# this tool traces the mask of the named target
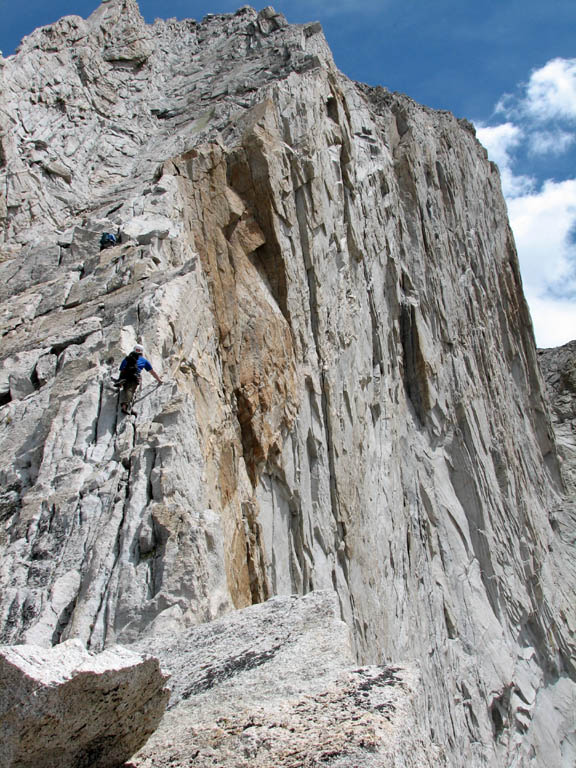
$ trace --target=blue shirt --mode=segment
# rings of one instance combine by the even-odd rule
[[[140,373],[143,370],[150,371],[152,370],[152,366],[148,360],[141,355],[137,361],[137,368]],[[124,370],[127,364],[127,358],[124,358],[120,366],[120,371]]]

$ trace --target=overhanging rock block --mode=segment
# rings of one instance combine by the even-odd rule
[[[84,765],[93,768],[116,768],[142,747],[159,724],[169,697],[169,691],[164,686],[168,677],[162,673],[157,659],[144,657],[119,646],[112,647],[97,655],[90,654],[78,640],[71,640],[49,649],[29,645],[0,647],[0,768],[77,768]]]
[[[122,234],[126,237],[136,240],[140,244],[150,244],[154,237],[161,240],[169,237],[174,237],[177,233],[177,229],[171,220],[164,216],[137,216],[126,223],[122,228]]]

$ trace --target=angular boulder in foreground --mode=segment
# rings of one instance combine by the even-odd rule
[[[142,746],[157,726],[164,712],[170,692],[164,687],[167,677],[161,672],[157,659],[142,657],[129,650],[116,646],[94,656],[87,652],[80,641],[70,640],[49,650],[34,646],[6,646],[0,649],[0,767],[5,768],[77,768],[82,765],[92,768],[116,768]]]

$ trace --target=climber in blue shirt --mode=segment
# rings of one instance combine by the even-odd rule
[[[122,386],[121,405],[121,409],[123,413],[130,413],[133,400],[137,389],[141,382],[141,374],[143,370],[147,370],[160,385],[163,381],[154,370],[151,364],[143,355],[144,349],[142,345],[136,344],[133,350],[123,360],[120,366],[120,375],[116,382],[116,386]]]

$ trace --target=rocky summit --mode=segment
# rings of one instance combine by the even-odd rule
[[[476,768],[572,767],[576,758],[574,452],[566,419],[573,371],[569,359],[552,360],[548,383],[564,384],[551,418],[498,173],[467,121],[419,105],[401,94],[352,82],[336,69],[319,24],[291,25],[272,8],[146,25],[134,0],[105,0],[87,20],[72,15],[32,33],[0,66],[0,643],[44,648],[79,640],[92,654],[117,643],[154,653],[172,674],[173,701],[157,732],[134,760],[136,766],[440,766]],[[127,414],[121,412],[111,377],[137,342],[162,383],[146,372]],[[115,235],[110,247],[100,248],[105,233]]]

